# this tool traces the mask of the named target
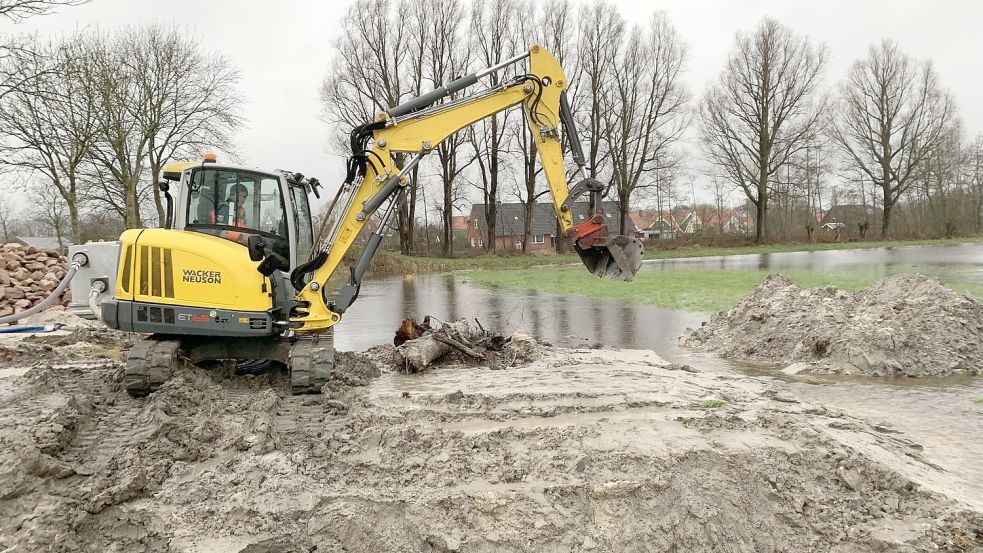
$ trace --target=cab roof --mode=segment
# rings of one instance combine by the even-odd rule
[[[269,171],[256,168],[213,162],[190,161],[168,163],[162,168],[162,175],[165,180],[174,181],[179,181],[183,173],[188,169],[194,167],[203,167],[228,170],[239,170],[267,174],[273,176],[281,176],[281,171]]]

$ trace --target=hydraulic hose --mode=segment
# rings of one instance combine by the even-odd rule
[[[67,272],[58,285],[47,298],[30,308],[22,312],[3,317],[0,317],[0,324],[7,324],[35,314],[45,309],[57,299],[64,291],[78,270],[79,264],[72,262]]]
[[[101,314],[101,308],[97,301],[99,295],[105,291],[105,286],[100,279],[95,281],[90,289],[88,300],[88,304],[93,314],[99,322],[103,322]]]

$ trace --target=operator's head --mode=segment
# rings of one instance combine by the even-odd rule
[[[232,201],[234,200],[238,203],[244,203],[248,195],[248,189],[242,184],[235,184],[230,188],[229,192],[228,201]]]

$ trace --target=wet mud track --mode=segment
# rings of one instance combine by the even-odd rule
[[[275,374],[227,377],[200,369],[183,370],[148,398],[132,399],[124,393],[119,363],[40,365],[0,383],[0,551],[310,551],[503,551],[712,551],[811,550],[969,551],[982,546],[983,520],[977,511],[945,494],[946,475],[905,435],[881,430],[841,412],[799,399],[780,381],[667,364],[651,352],[543,349],[540,360],[500,372],[478,367],[448,367],[417,375],[374,372],[370,360],[342,355],[337,376],[322,396],[290,396],[286,379]]]

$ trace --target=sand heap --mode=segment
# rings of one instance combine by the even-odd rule
[[[855,294],[832,287],[804,289],[793,284],[787,277],[776,274],[770,276],[729,311],[717,313],[704,327],[688,331],[680,340],[683,345],[729,358],[790,364],[789,372],[810,371],[873,375],[938,376],[957,374],[978,374],[983,368],[983,307],[973,296],[954,292],[936,280],[921,275],[903,274],[887,277]]]
[[[67,271],[67,260],[56,251],[40,249],[15,243],[7,243],[0,246],[0,317],[21,312],[40,302],[54,290]],[[67,291],[60,302],[66,306],[71,299]]]

